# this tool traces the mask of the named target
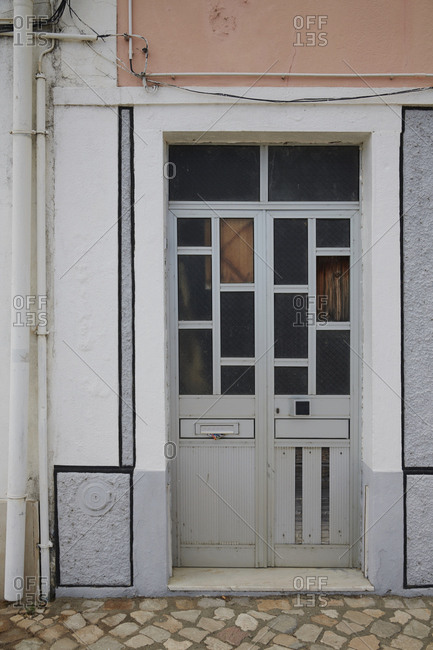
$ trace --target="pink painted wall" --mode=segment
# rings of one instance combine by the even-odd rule
[[[204,71],[314,73],[408,73],[433,73],[433,0],[133,0],[133,33],[145,36],[149,42],[148,72],[191,72]],[[279,78],[205,77],[189,78],[178,76],[174,79],[166,77],[162,80],[180,85],[305,86],[420,86],[433,85],[433,78],[401,79],[353,79],[290,77]],[[118,0],[118,33],[128,32],[128,0]],[[140,50],[142,43],[138,38],[133,40],[133,66],[138,72],[143,70],[144,56]],[[141,85],[141,81],[119,67],[118,85]],[[126,40],[118,38],[118,56],[128,66],[128,46]]]

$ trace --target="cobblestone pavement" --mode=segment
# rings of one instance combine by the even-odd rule
[[[243,597],[151,598],[94,600],[60,598],[48,605],[44,610],[26,611],[6,603],[0,604],[0,648],[23,650],[43,649],[60,650],[73,650],[78,647],[93,650],[119,650],[123,648],[144,648],[168,650],[230,650],[234,647],[238,650],[277,650],[305,648],[311,650],[387,650],[433,650],[433,598],[401,598],[397,597],[300,595],[295,596],[262,598]]]

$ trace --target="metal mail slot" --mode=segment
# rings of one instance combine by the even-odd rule
[[[203,437],[222,437],[229,438],[233,437],[240,438],[254,438],[254,420],[235,420],[237,421],[223,419],[213,420],[182,419],[180,422],[180,438]]]
[[[347,439],[349,436],[349,421],[346,419],[319,419],[297,418],[289,419],[284,418],[275,420],[275,438],[312,438],[321,439],[328,438]]]

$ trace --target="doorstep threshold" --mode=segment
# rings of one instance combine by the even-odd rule
[[[258,592],[286,593],[315,592],[357,593],[374,591],[374,587],[359,569],[338,568],[203,568],[182,567],[173,569],[173,574],[168,583],[168,590],[175,592]]]

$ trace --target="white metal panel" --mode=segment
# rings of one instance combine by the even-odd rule
[[[344,544],[349,542],[349,497],[350,493],[349,470],[349,447],[335,447],[329,449],[330,457],[330,465],[329,469],[330,479],[329,492],[330,514],[330,544]]]
[[[182,444],[179,450],[179,483],[181,492],[179,526],[181,544],[215,545],[234,544],[253,544],[255,539],[254,530],[255,525],[254,512],[254,449],[252,445],[236,446],[215,441],[204,445]]]
[[[342,419],[318,419],[298,418],[284,419],[275,419],[275,434],[276,438],[317,438],[321,439],[330,438],[336,438],[347,439],[349,434],[349,424],[348,420]]]
[[[295,447],[275,447],[275,513],[274,544],[294,544],[295,540]]]
[[[250,420],[206,419],[182,419],[180,423],[180,434],[181,438],[207,437],[213,435],[222,435],[226,437],[236,436],[236,438],[254,438],[254,420]]]
[[[321,464],[322,451],[320,447],[303,448],[302,461],[302,533],[303,544],[321,544]]]

